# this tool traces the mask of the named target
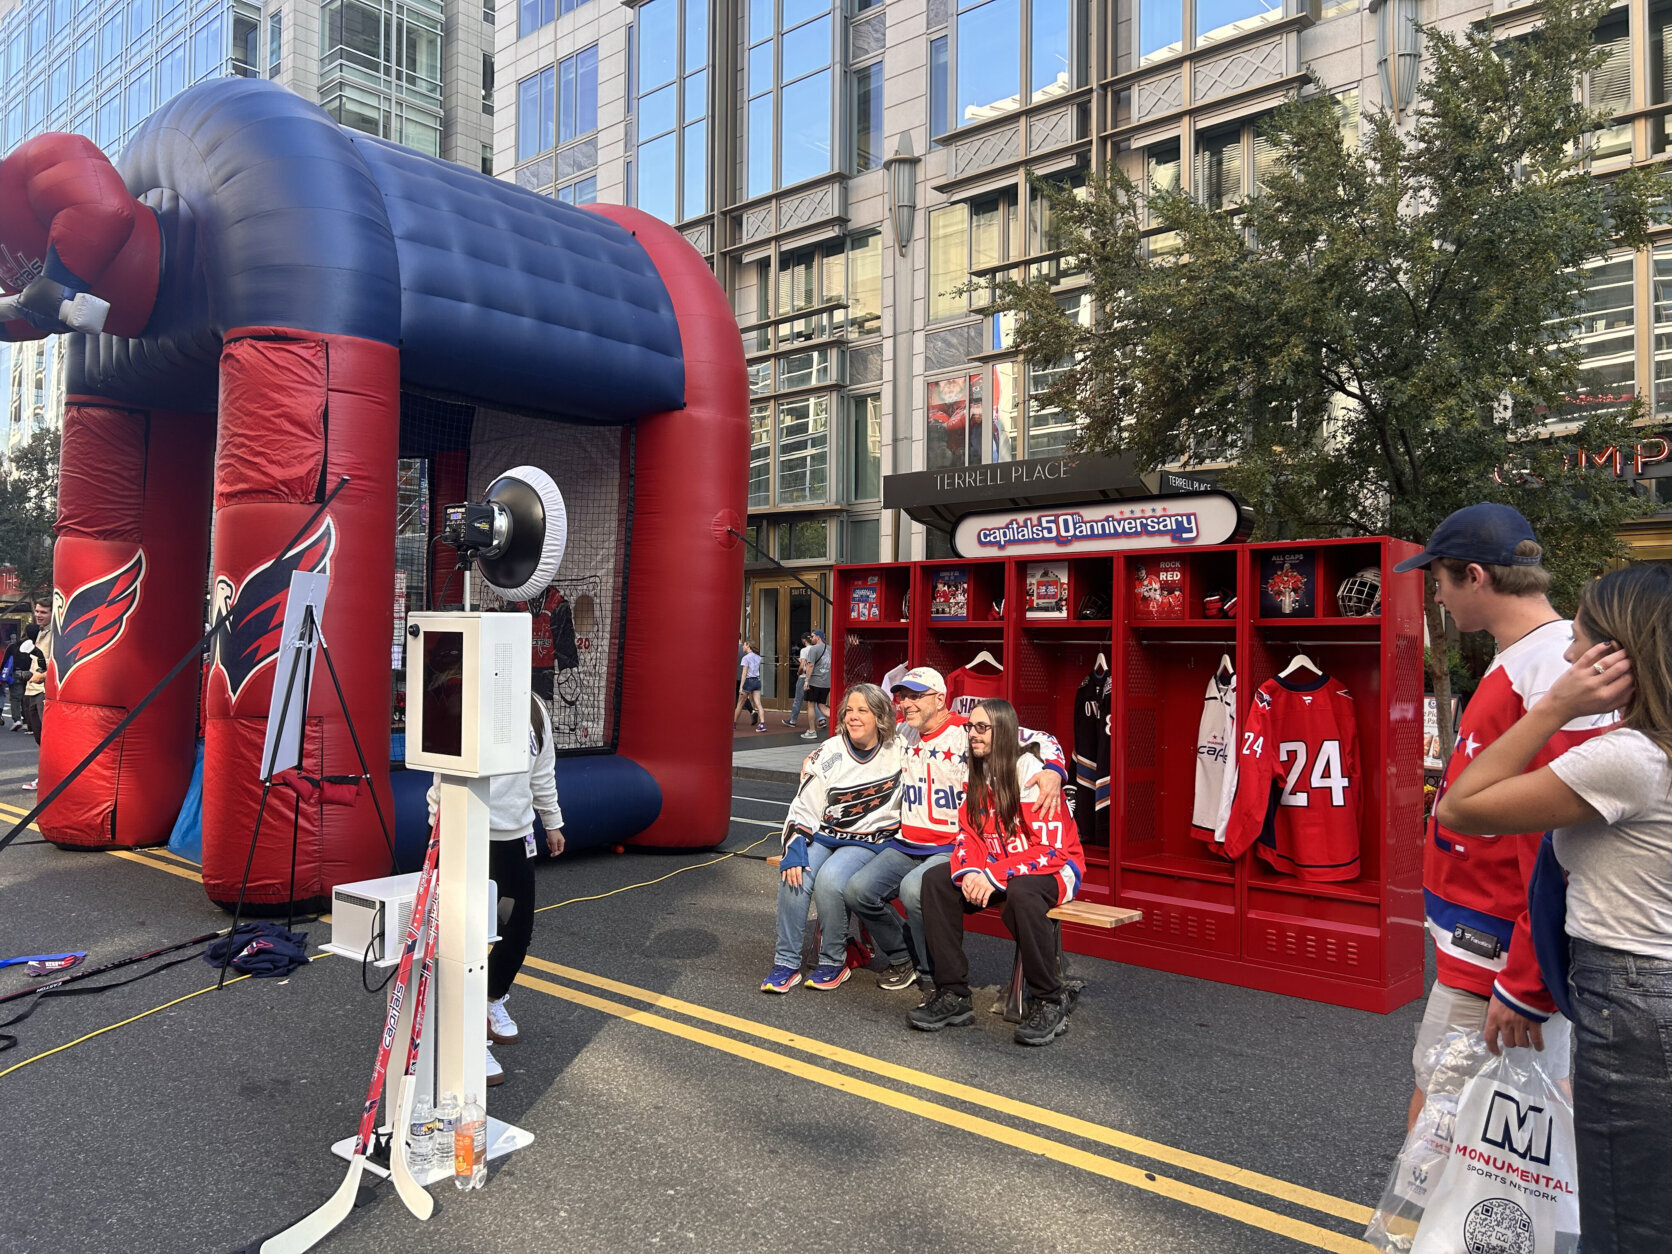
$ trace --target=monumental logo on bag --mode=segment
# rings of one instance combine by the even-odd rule
[[[1515,1202],[1502,1198],[1492,1198],[1477,1203],[1469,1212],[1464,1222],[1464,1240],[1467,1254],[1536,1254],[1535,1226],[1532,1217]]]
[[[140,596],[145,573],[144,551],[140,550],[128,563],[118,570],[83,585],[66,597],[55,588],[53,595],[54,637],[52,663],[56,669],[59,685],[65,683],[75,668],[112,647],[121,637]]]
[[[253,569],[237,588],[225,575],[218,575],[215,582],[214,614],[217,621],[230,609],[227,624],[215,642],[214,667],[223,673],[233,702],[253,675],[277,656],[293,572],[329,573],[336,540],[335,523],[328,518],[315,532],[280,557]]]
[[[1484,1143],[1501,1149],[1525,1161],[1548,1166],[1551,1160],[1552,1138],[1552,1121],[1544,1106],[1529,1104],[1524,1110],[1518,1098],[1499,1089],[1492,1094],[1481,1136]]]

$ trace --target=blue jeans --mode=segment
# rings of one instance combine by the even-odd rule
[[[926,949],[922,904],[922,879],[927,870],[951,861],[948,854],[937,854],[925,858],[915,857],[893,848],[883,850],[861,871],[848,880],[845,898],[848,906],[868,928],[872,940],[891,966],[912,960],[920,971],[929,972],[933,969]],[[897,895],[902,903],[910,929],[910,950],[903,930],[901,920],[888,903]]]
[[[1637,956],[1572,939],[1569,981],[1575,1018],[1574,1108],[1583,1254],[1626,1254],[1662,1248],[1672,1230],[1672,1039],[1672,961]]]
[[[845,846],[835,849],[814,842],[809,848],[809,866],[803,869],[801,887],[792,887],[780,878],[778,893],[774,966],[801,968],[803,941],[811,903],[817,902],[821,933],[817,965],[838,965],[846,962],[847,912],[843,892],[851,876],[875,858],[875,849],[856,846]]]

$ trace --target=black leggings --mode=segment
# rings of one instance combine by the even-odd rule
[[[535,860],[527,856],[524,839],[490,841],[489,877],[495,881],[500,897],[512,899],[513,907],[508,920],[498,928],[501,939],[493,945],[487,961],[487,988],[489,1000],[497,1000],[507,994],[526,957],[533,930],[536,888],[534,870]]]

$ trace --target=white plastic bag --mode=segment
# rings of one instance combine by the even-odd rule
[[[1458,1101],[1466,1084],[1492,1059],[1480,1035],[1455,1032],[1447,1034],[1427,1055],[1426,1061],[1430,1076],[1425,1103],[1402,1148],[1380,1202],[1365,1235],[1371,1245],[1390,1254],[1407,1254],[1412,1249],[1423,1214],[1451,1158]]]
[[[1449,1099],[1438,1071],[1428,1105],[1435,1106],[1434,1118],[1418,1121],[1388,1189],[1395,1203],[1390,1213],[1379,1209],[1367,1237],[1382,1248],[1420,1254],[1571,1254],[1578,1249],[1579,1222],[1571,1104],[1560,1088],[1550,1080],[1531,1049],[1512,1049],[1488,1061],[1462,1086],[1448,1120]],[[1452,1064],[1446,1087],[1484,1047],[1476,1035],[1459,1044],[1448,1039],[1446,1059]],[[1419,1222],[1413,1236],[1408,1228],[1412,1217]]]

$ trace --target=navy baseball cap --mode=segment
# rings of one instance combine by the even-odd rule
[[[1481,503],[1455,511],[1440,523],[1432,533],[1423,552],[1396,565],[1395,571],[1401,573],[1427,566],[1437,558],[1448,558],[1470,563],[1501,566],[1536,565],[1542,558],[1517,555],[1516,548],[1523,541],[1537,541],[1532,527],[1520,512],[1504,504]]]

